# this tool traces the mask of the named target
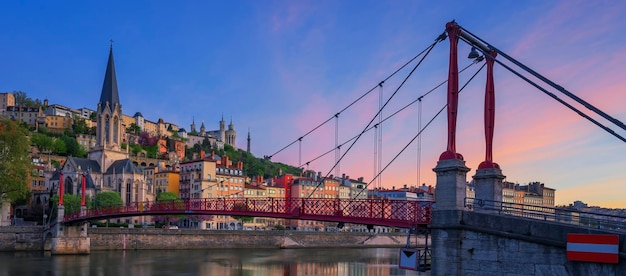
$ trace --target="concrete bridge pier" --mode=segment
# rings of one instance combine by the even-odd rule
[[[500,168],[495,167],[493,168],[480,168],[476,170],[476,174],[473,176],[474,182],[475,199],[474,204],[482,204],[481,208],[491,208],[499,210],[501,206],[496,206],[493,204],[501,204],[502,200],[502,183],[505,177]]]
[[[431,233],[432,255],[432,261],[431,265],[432,275],[462,275],[462,265],[460,256],[460,252],[462,243],[462,230],[457,227],[460,222],[464,208],[464,203],[466,195],[466,181],[467,173],[470,169],[464,165],[466,161],[459,159],[438,160],[437,166],[432,170],[437,174],[436,186],[437,204],[432,213]]]
[[[53,234],[51,242],[51,253],[59,255],[84,254],[90,254],[90,239],[87,235],[88,223],[82,223],[78,225],[63,225],[63,218],[65,213],[63,205],[59,205],[58,208],[56,228],[52,232]],[[81,207],[81,212],[86,212],[85,206]]]

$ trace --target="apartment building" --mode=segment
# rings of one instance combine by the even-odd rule
[[[555,207],[555,196],[556,190],[545,186],[545,184],[538,182],[532,182],[526,185],[522,185],[510,182],[503,182],[502,197],[503,202],[520,204],[541,206],[550,207]]]
[[[45,125],[49,133],[50,132],[55,133],[60,133],[58,134],[64,133],[65,130],[70,130],[72,129],[73,119],[71,116],[59,115],[46,115],[45,118]]]
[[[32,128],[37,129],[41,126],[45,125],[45,116],[42,111],[40,107],[13,106],[8,106],[6,109],[7,113],[6,115],[11,119],[18,120],[26,124]]]
[[[180,197],[180,173],[176,171],[172,170],[163,170],[161,171],[157,171],[154,175],[154,184],[156,191],[157,195],[163,192],[168,192],[173,193]]]
[[[7,107],[11,106],[15,106],[15,98],[13,94],[12,93],[4,92],[5,93],[0,93],[0,116],[4,116],[7,115]]]

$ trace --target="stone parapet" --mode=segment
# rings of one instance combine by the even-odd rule
[[[616,265],[596,263],[567,261],[566,255],[567,233],[612,234],[605,231],[590,229],[549,221],[525,219],[513,216],[504,216],[464,211],[457,212],[449,211],[433,212],[432,237],[433,253],[432,275],[622,275],[626,268],[626,234],[620,234],[620,263]]]

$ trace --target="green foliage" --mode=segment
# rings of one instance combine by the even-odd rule
[[[80,211],[81,200],[81,196],[79,195],[68,194],[64,194],[63,200],[63,204],[65,209],[65,213],[67,214],[72,213],[76,213]],[[58,206],[59,201],[59,197],[58,195],[54,195],[51,199],[55,206]],[[86,198],[86,206],[90,206],[92,205],[91,200],[90,198]]]
[[[89,206],[92,207],[99,207],[118,206],[123,204],[122,198],[121,197],[119,193],[110,191],[103,191],[105,192],[97,193],[96,195],[92,205]]]
[[[87,156],[87,153],[85,149],[79,144],[78,143],[75,137],[67,136],[68,135],[64,135],[59,138],[65,143],[66,147],[66,153],[68,156],[85,157]]]
[[[42,152],[48,152],[52,150],[54,145],[54,140],[49,136],[42,133],[39,133],[35,132],[37,133],[32,133],[31,137],[31,141],[32,145],[36,147]]]
[[[157,195],[157,201],[174,200],[179,199],[177,195],[175,193],[169,192],[162,192]]]
[[[67,148],[65,142],[61,139],[55,139],[53,143],[52,150],[54,152],[60,155],[67,155]]]
[[[7,198],[13,202],[24,198],[28,195],[27,178],[32,169],[32,165],[28,157],[28,151],[30,146],[30,142],[28,138],[28,130],[22,127],[15,121],[7,119],[0,119],[0,198]]]
[[[126,130],[129,133],[135,134],[139,134],[141,131],[141,127],[134,123],[131,123]]]
[[[40,107],[42,106],[42,104],[41,100],[37,99],[33,99],[29,97],[28,97],[26,93],[22,91],[13,91],[12,94],[14,95],[15,103],[16,106]]]
[[[85,120],[85,119],[82,118],[77,116],[74,116],[72,126],[72,130],[74,134],[90,134],[90,129],[87,124]]]
[[[92,121],[96,121],[97,117],[97,113],[96,112],[92,112],[91,114],[90,112],[89,119]]]
[[[158,146],[156,145],[152,145],[154,146],[146,146],[142,147],[145,151],[146,149],[146,157],[151,158],[157,158],[157,154]]]
[[[139,154],[143,149],[140,145],[136,144],[131,144],[130,147],[130,151],[135,155]]]

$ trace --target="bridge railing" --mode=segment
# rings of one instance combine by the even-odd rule
[[[471,198],[465,198],[465,205],[466,209],[478,212],[487,213],[495,213],[501,215],[506,215],[522,217],[532,219],[551,221],[560,223],[576,225],[581,227],[620,232],[626,232],[626,216],[622,216],[592,212],[588,212],[567,208],[562,208],[534,205],[506,202],[495,201]]]
[[[218,198],[214,199],[201,199],[135,202],[127,205],[100,207],[84,210],[80,212],[65,215],[66,222],[117,216],[152,215],[159,214],[191,214],[206,213],[247,216],[281,217],[286,218],[319,220],[340,221],[369,224],[413,227],[411,226],[429,224],[431,220],[432,202],[379,199],[331,199],[309,198]]]

